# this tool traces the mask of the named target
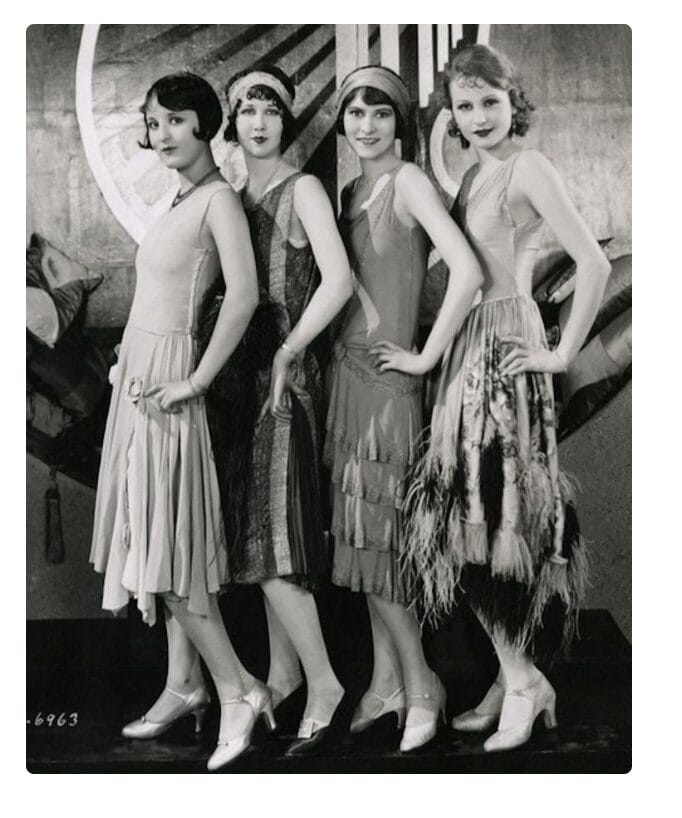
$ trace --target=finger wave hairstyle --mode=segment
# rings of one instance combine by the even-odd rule
[[[444,71],[444,89],[447,106],[452,110],[453,106],[450,91],[450,82],[461,76],[474,80],[479,79],[494,87],[508,92],[512,108],[512,121],[509,135],[525,136],[530,126],[530,114],[535,108],[522,86],[520,77],[513,65],[507,57],[490,47],[482,44],[474,44],[465,46],[455,53],[451,61]],[[448,128],[450,136],[459,137],[462,147],[466,149],[470,143],[464,137],[457,126],[454,114]]]
[[[147,119],[147,110],[155,98],[161,106],[173,111],[192,110],[197,114],[199,124],[193,135],[198,139],[208,143],[218,132],[222,123],[223,115],[218,95],[207,81],[198,75],[185,71],[164,76],[155,82],[148,90],[140,110],[144,117],[145,125],[145,136],[143,141],[138,143],[142,149],[151,149]]]

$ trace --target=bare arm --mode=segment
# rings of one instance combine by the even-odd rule
[[[433,368],[461,326],[471,306],[475,295],[483,280],[479,264],[465,238],[446,210],[432,184],[424,172],[414,165],[406,164],[398,173],[396,180],[396,208],[406,213],[422,225],[451,272],[439,314],[419,355],[395,353],[399,348],[388,342],[380,342],[373,348],[377,353],[381,371],[395,368],[415,374],[421,374]]]
[[[562,371],[567,367],[579,351],[597,314],[611,266],[571,200],[561,179],[549,161],[537,151],[524,151],[517,161],[509,190],[510,201],[517,199],[529,203],[548,225],[561,245],[576,263],[575,287],[571,309],[560,343],[551,360],[545,351],[536,351],[520,348],[509,354],[501,363],[502,370],[511,375],[522,371]]]
[[[258,304],[258,289],[255,262],[247,220],[237,194],[227,190],[214,195],[207,214],[207,223],[217,247],[226,287],[226,293],[209,343],[192,377],[197,386],[205,390],[211,383],[230,357],[241,339]]]
[[[294,193],[294,209],[308,237],[322,279],[300,319],[287,338],[287,346],[297,353],[303,350],[335,317],[352,294],[352,280],[347,254],[337,228],[331,204],[320,181],[312,176],[305,176],[297,181]]]
[[[185,381],[155,385],[145,393],[145,397],[154,397],[163,411],[179,411],[178,404],[204,392],[228,360],[239,342],[258,303],[258,293],[255,262],[246,218],[238,198],[232,191],[224,190],[215,194],[209,205],[206,221],[216,244],[226,285],[226,293],[209,343],[201,360],[192,375]]]
[[[263,411],[270,406],[274,414],[284,417],[288,414],[288,399],[286,388],[296,389],[289,372],[289,367],[296,355],[300,354],[335,317],[352,294],[352,279],[346,251],[337,229],[331,204],[319,180],[312,176],[304,176],[296,182],[294,193],[294,210],[302,225],[309,240],[321,276],[321,280],[298,322],[285,340],[286,348],[280,348],[274,357],[270,398]]]

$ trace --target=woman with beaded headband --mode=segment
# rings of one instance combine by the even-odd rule
[[[372,631],[374,660],[371,684],[355,710],[350,731],[360,733],[385,714],[397,713],[399,729],[408,711],[399,747],[405,752],[421,746],[435,737],[439,713],[445,712],[445,689],[425,661],[417,619],[405,606],[409,602],[399,568],[401,483],[416,454],[417,439],[421,429],[421,374],[435,365],[450,336],[450,327],[461,324],[481,281],[479,266],[465,239],[448,214],[428,178],[416,165],[397,158],[396,139],[409,149],[410,98],[400,76],[381,66],[364,66],[347,75],[337,96],[337,128],[359,158],[362,173],[342,192],[341,230],[359,283],[334,351],[334,378],[327,425],[326,457],[331,468],[334,491],[332,531],[335,539],[332,582],[366,594]],[[411,349],[417,340],[419,303],[430,244],[435,246],[452,272],[442,308],[419,359],[406,374],[388,371],[379,361],[382,339]]]
[[[465,147],[473,145],[478,161],[466,172],[454,206],[454,214],[481,261],[484,277],[481,302],[472,310],[444,358],[432,419],[428,448],[413,476],[406,501],[406,550],[403,564],[410,589],[427,617],[434,619],[450,610],[460,590],[490,635],[501,666],[497,678],[478,706],[454,718],[453,727],[460,730],[498,729],[484,744],[485,751],[509,749],[528,741],[536,717],[543,712],[546,725],[555,725],[555,692],[531,658],[549,638],[549,609],[563,611],[567,639],[585,578],[585,559],[568,482],[558,469],[552,374],[563,371],[582,346],[600,303],[610,266],[568,196],[555,170],[541,152],[518,145],[514,137],[526,134],[532,108],[508,59],[485,45],[471,45],[456,54],[446,71],[446,90],[453,115],[453,132]],[[578,266],[571,312],[557,349],[548,350],[541,317],[531,294],[533,267],[546,223]],[[410,371],[423,355],[385,343],[381,360],[391,370]]]
[[[161,734],[183,716],[194,715],[198,731],[210,698],[201,670],[199,655],[205,660],[221,701],[241,704],[221,709],[221,736],[240,740],[256,713],[271,712],[270,693],[243,669],[226,634],[215,596],[228,577],[228,572],[218,482],[213,460],[203,394],[237,346],[256,307],[258,296],[255,262],[242,203],[217,170],[209,143],[221,125],[222,113],[217,94],[204,79],[188,72],[163,77],[150,86],[141,109],[145,126],[144,148],[154,150],[164,166],[177,172],[180,187],[168,211],[148,230],[137,252],[135,293],[117,364],[112,370],[113,391],[104,439],[96,502],[91,558],[96,570],[105,573],[103,608],[123,609],[132,596],[148,625],[155,623],[157,598],[162,598],[168,643],[167,686],[145,715],[122,728],[126,738],[151,739]],[[198,306],[203,295],[222,274],[230,297],[222,306],[206,349],[199,355],[196,342]]]
[[[261,66],[233,76],[227,84],[228,116],[225,139],[241,146],[248,173],[242,196],[254,246],[262,307],[273,308],[281,345],[255,375],[255,409],[243,472],[228,480],[234,468],[235,445],[215,446],[219,477],[224,478],[223,507],[226,522],[242,515],[242,523],[228,549],[232,581],[262,585],[270,639],[270,665],[268,681],[276,706],[301,684],[300,661],[307,681],[307,699],[297,739],[287,751],[291,756],[313,751],[325,737],[344,692],[331,666],[320,627],[313,590],[328,580],[329,563],[320,510],[318,442],[322,405],[322,391],[319,366],[309,347],[352,295],[352,281],[346,253],[337,230],[330,201],[318,179],[293,167],[282,153],[294,138],[295,121],[292,111],[295,89],[289,78],[277,67]],[[232,423],[231,403],[221,402],[217,389],[215,410],[210,413],[213,441],[229,439],[228,424]],[[227,488],[239,480],[246,486],[243,505],[235,509],[236,495]]]

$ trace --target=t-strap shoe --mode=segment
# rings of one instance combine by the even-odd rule
[[[195,732],[200,732],[206,711],[211,699],[207,689],[202,685],[189,694],[185,695],[178,693],[167,686],[165,690],[180,699],[182,704],[178,711],[170,718],[162,722],[149,720],[146,715],[124,726],[121,730],[123,737],[131,739],[153,739],[163,734],[178,720],[190,714],[195,717]]]
[[[353,714],[350,726],[350,733],[355,734],[363,732],[379,719],[391,713],[397,713],[397,729],[401,729],[405,721],[406,705],[405,686],[401,686],[385,698],[372,690],[367,690],[361,699]],[[367,715],[366,711],[371,709],[371,715]]]
[[[426,714],[427,719],[421,723],[413,725],[406,724],[400,744],[400,750],[405,753],[423,746],[434,738],[437,732],[438,718],[440,717],[445,724],[446,691],[439,678],[433,672],[433,683],[431,692],[415,694],[408,694],[407,699],[408,711],[406,720],[410,722],[410,715],[413,710],[419,710]]]
[[[497,723],[501,712],[505,690],[500,681],[496,679],[480,703],[474,708],[466,711],[454,717],[451,723],[453,729],[466,732],[483,731],[491,727]]]
[[[213,771],[222,767],[234,760],[249,748],[254,727],[259,717],[263,716],[267,727],[271,732],[277,725],[274,717],[270,690],[258,680],[254,680],[254,685],[247,694],[231,699],[221,701],[221,708],[239,704],[248,704],[252,712],[249,726],[244,732],[235,737],[222,740],[219,735],[218,745],[206,764],[209,771]]]
[[[524,689],[518,690],[506,689],[498,729],[483,745],[483,749],[487,752],[507,750],[522,745],[530,738],[535,720],[542,712],[546,728],[555,728],[557,724],[555,712],[556,696],[554,689],[542,673],[539,673],[537,680]]]

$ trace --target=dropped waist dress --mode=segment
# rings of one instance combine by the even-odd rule
[[[189,611],[204,615],[209,613],[209,595],[217,592],[228,577],[219,492],[203,398],[188,400],[177,415],[160,411],[154,401],[142,395],[149,387],[162,382],[185,380],[197,367],[196,323],[201,296],[220,274],[219,256],[205,218],[212,198],[230,186],[219,180],[199,187],[151,227],[140,245],[136,257],[137,280],[132,307],[122,341],[104,438],[97,492],[90,559],[96,571],[105,573],[102,608],[114,611],[123,608],[132,596],[148,625],[155,623],[155,594],[169,591],[188,601]]]
[[[402,164],[379,180],[363,211],[353,219],[346,216],[356,180],[344,193],[340,228],[358,284],[348,309],[342,331],[334,349],[333,384],[328,415],[325,454],[333,485],[333,508],[332,531],[334,539],[333,583],[358,591],[375,594],[391,601],[405,602],[405,592],[398,566],[399,542],[401,534],[400,489],[407,469],[416,458],[416,443],[422,427],[422,378],[395,372],[380,373],[368,355],[370,347],[379,340],[390,340],[410,350],[417,339],[419,302],[425,274],[429,242],[421,226],[407,227],[394,211],[395,180]]]
[[[259,419],[260,411],[269,396],[273,354],[299,320],[320,280],[310,242],[294,243],[290,237],[294,208],[295,185],[303,174],[296,172],[268,187],[252,205],[245,207],[256,263],[261,300],[239,349],[216,379],[207,396],[208,415],[222,497],[230,580],[236,583],[253,584],[280,577],[311,590],[328,581],[330,567],[322,520],[319,476],[319,434],[323,398],[319,365],[310,348],[290,365],[298,392],[290,392],[292,408],[290,420],[275,417],[269,412]]]
[[[471,311],[445,355],[431,422],[428,449],[411,475],[405,506],[405,536],[401,562],[408,592],[426,618],[435,620],[449,611],[461,593],[491,629],[500,629],[511,643],[532,651],[550,606],[560,612],[558,634],[568,638],[586,578],[586,559],[573,505],[571,483],[559,470],[551,373],[532,372],[502,377],[498,364],[513,347],[502,340],[505,336],[521,336],[536,346],[547,346],[539,310],[531,295],[533,269],[545,225],[540,216],[519,224],[511,214],[507,196],[518,153],[501,163],[473,194],[468,195],[477,165],[466,174],[454,207],[454,215],[476,254],[484,273],[483,298]]]

